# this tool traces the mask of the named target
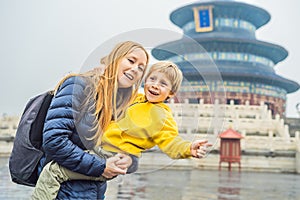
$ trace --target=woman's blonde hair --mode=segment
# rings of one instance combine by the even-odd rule
[[[159,61],[151,66],[145,78],[146,81],[149,76],[150,76],[152,72],[157,71],[165,74],[172,84],[171,92],[174,94],[179,90],[183,77],[182,72],[175,63],[168,61]]]
[[[95,135],[91,138],[95,141],[98,146],[101,142],[101,136],[108,126],[112,119],[117,120],[118,117],[122,116],[132,100],[136,97],[137,93],[142,81],[142,78],[138,81],[130,88],[118,88],[118,77],[119,65],[122,59],[127,55],[136,49],[140,49],[144,51],[147,57],[147,61],[142,77],[147,69],[149,59],[149,55],[142,45],[138,43],[131,41],[127,41],[118,44],[114,48],[109,54],[101,59],[101,64],[105,65],[105,69],[103,73],[99,70],[92,70],[85,73],[77,74],[71,74],[67,76],[62,80],[61,80],[56,89],[57,90],[62,83],[67,79],[73,76],[79,76],[88,77],[91,85],[86,88],[88,92],[86,99],[83,106],[88,106],[92,99],[94,100],[96,127],[93,127],[97,130]]]

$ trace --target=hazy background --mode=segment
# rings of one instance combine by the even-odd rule
[[[48,89],[52,89],[63,76],[70,72],[80,72],[82,64],[93,50],[106,41],[120,34],[137,29],[150,28],[166,29],[181,33],[182,31],[169,20],[170,13],[180,7],[198,1],[184,0],[114,0],[107,1],[99,0],[0,0],[0,66],[1,70],[0,77],[0,114],[17,115],[21,114],[25,105],[29,98]],[[300,35],[299,26],[300,10],[300,0],[288,0],[284,1],[274,0],[240,0],[265,9],[271,14],[271,21],[256,32],[257,39],[283,46],[289,53],[289,57],[275,66],[277,74],[300,83],[300,52],[299,47]],[[300,100],[300,89],[296,92],[288,95],[287,106],[287,117],[298,117],[295,107]],[[143,37],[151,37],[150,34]]]

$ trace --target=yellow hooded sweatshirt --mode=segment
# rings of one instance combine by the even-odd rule
[[[112,122],[107,129],[102,138],[102,148],[107,151],[118,152],[123,152],[137,156],[141,156],[141,152],[151,148],[156,145],[165,153],[170,157],[174,159],[186,158],[191,157],[190,147],[192,142],[184,140],[178,136],[178,130],[177,125],[172,115],[171,110],[167,105],[162,102],[158,103],[151,103],[147,101],[144,95],[140,94],[135,100],[133,104],[126,110],[124,118],[123,118],[117,122]]]

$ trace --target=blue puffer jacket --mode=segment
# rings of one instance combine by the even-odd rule
[[[84,92],[86,85],[85,79],[77,77],[71,77],[63,83],[52,101],[46,118],[43,137],[43,146],[47,159],[54,160],[59,164],[73,171],[90,176],[99,176],[103,173],[106,164],[105,160],[84,151],[86,149],[93,146],[92,141],[90,140],[86,140],[77,133],[88,130],[93,123],[93,116],[79,109],[79,106],[85,97]],[[78,181],[69,181],[62,184],[58,195],[56,199],[103,199],[106,188],[106,182],[84,181],[76,180]],[[81,118],[84,121],[77,121],[78,116],[83,114],[85,116]]]

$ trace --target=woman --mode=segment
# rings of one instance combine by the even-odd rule
[[[104,73],[102,75],[100,70],[94,70],[78,75],[70,75],[61,81],[56,89],[56,93],[51,103],[45,122],[43,138],[43,148],[45,152],[45,157],[40,164],[42,167],[48,160],[53,160],[59,164],[73,171],[90,176],[103,176],[107,178],[111,178],[117,175],[125,173],[127,168],[129,172],[136,170],[137,163],[137,159],[132,156],[120,155],[105,160],[88,153],[84,150],[93,148],[95,144],[101,142],[101,136],[103,132],[107,127],[111,120],[121,117],[129,104],[135,97],[147,67],[149,56],[145,49],[138,43],[128,41],[119,44],[112,50],[110,54],[101,60],[101,64],[105,65]],[[62,184],[58,194],[57,199],[104,199],[104,195],[106,188],[106,182],[87,181],[80,180],[76,181],[69,181]]]

